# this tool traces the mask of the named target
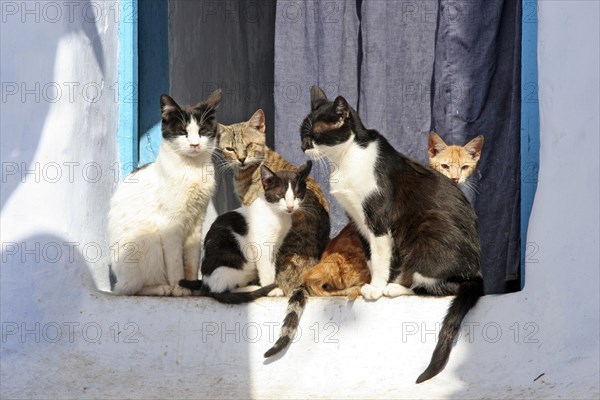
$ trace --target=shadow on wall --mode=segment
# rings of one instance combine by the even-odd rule
[[[27,6],[25,2],[3,2],[2,7],[3,20],[0,28],[3,39],[0,45],[0,58],[2,62],[2,105],[0,114],[0,130],[2,134],[2,144],[0,152],[0,162],[2,166],[2,189],[0,193],[0,210],[4,206],[18,186],[31,176],[36,167],[34,159],[50,107],[64,97],[69,95],[69,101],[80,101],[88,95],[83,89],[87,82],[55,82],[55,70],[57,49],[60,43],[74,33],[83,32],[93,50],[95,59],[103,78],[105,74],[105,55],[99,35],[98,21],[103,20],[103,16],[97,14],[114,12],[114,7],[118,7],[118,2],[102,4],[88,0],[73,2],[70,6],[60,7],[56,2],[49,6],[40,1]],[[30,38],[44,38],[38,41],[34,40],[24,42],[6,38],[27,28]]]
[[[90,272],[94,261],[74,247],[71,251],[57,251],[58,247],[69,239],[47,234],[27,238],[13,247],[6,247],[2,254],[3,266],[0,270],[2,341],[1,351],[2,397],[47,397],[134,398],[153,396],[161,398],[251,398],[247,335],[251,335],[256,324],[248,321],[248,308],[243,306],[233,307],[191,298],[166,298],[115,296],[96,290]],[[202,378],[203,372],[209,369],[211,374]],[[36,254],[25,249],[41,249]]]

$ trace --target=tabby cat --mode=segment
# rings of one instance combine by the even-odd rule
[[[476,137],[463,146],[453,145],[448,145],[441,139],[437,133],[432,131],[429,135],[428,146],[429,165],[434,169],[446,176],[456,183],[471,203],[472,205],[477,192],[476,181],[477,183],[476,167],[481,155],[484,139],[482,135]]]
[[[205,238],[204,253],[201,269],[202,281],[181,281],[179,285],[192,289],[200,289],[202,294],[212,297],[219,301],[229,303],[241,303],[251,301],[263,295],[282,295],[281,289],[275,289],[275,257],[284,239],[292,226],[292,216],[301,209],[307,192],[306,181],[313,163],[309,160],[296,171],[282,171],[275,173],[263,165],[259,168],[261,183],[264,191],[249,205],[220,215],[212,225]],[[252,292],[228,293],[237,288],[245,287],[258,279],[259,285],[268,287]]]
[[[335,180],[331,178],[331,193],[344,208],[356,226],[365,246],[372,281],[361,288],[364,299],[376,300],[383,295],[391,297],[413,293],[439,296],[456,295],[444,319],[437,344],[428,367],[417,379],[419,383],[431,378],[443,370],[448,360],[454,338],[464,317],[483,294],[483,282],[480,264],[481,253],[475,213],[460,189],[450,180],[431,169],[397,152],[381,134],[374,130],[365,128],[356,112],[341,95],[331,102],[321,88],[314,86],[311,90],[311,111],[301,125],[301,149],[311,158],[327,157],[337,165]]]
[[[201,244],[201,229],[208,203],[215,189],[214,168],[211,157],[216,147],[217,122],[215,118],[215,110],[221,98],[221,93],[218,89],[206,101],[195,106],[179,106],[170,96],[162,95],[160,101],[162,116],[162,141],[156,161],[132,172],[126,181],[119,185],[111,200],[109,216],[110,240],[116,250],[112,252],[111,283],[115,294],[134,295],[182,296],[190,294],[190,290],[177,285],[180,279],[197,279]]]
[[[317,263],[329,239],[330,229],[329,209],[327,201],[319,185],[309,177],[307,181],[307,189],[301,209],[292,215],[292,227],[282,244],[276,260],[276,284],[289,298],[287,311],[288,315],[281,329],[285,333],[275,345],[276,349],[284,348],[295,335],[297,324],[305,306],[308,293],[301,278],[303,272]],[[219,145],[225,160],[234,173],[235,192],[243,204],[251,204],[263,190],[260,184],[259,165],[264,165],[276,172],[283,170],[295,170],[295,167],[266,145],[266,129],[264,112],[258,109],[249,120],[227,126],[220,125]]]

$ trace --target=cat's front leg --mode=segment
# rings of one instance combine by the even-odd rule
[[[198,280],[198,273],[200,262],[200,256],[202,243],[201,232],[202,224],[197,224],[194,230],[188,235],[183,244],[183,263],[184,275],[186,280]]]
[[[256,258],[256,266],[258,273],[259,281],[261,286],[265,286],[271,284],[275,282],[275,276],[276,272],[275,263],[275,256],[276,252],[274,248],[274,243],[264,243],[258,246],[260,250]]]
[[[181,232],[177,231],[173,232],[167,232],[167,234],[162,235],[161,240],[163,248],[164,258],[168,282],[172,289],[171,295],[178,297],[191,295],[191,291],[189,289],[179,286],[179,281],[184,278],[183,253],[183,242]]]
[[[361,289],[361,293],[365,299],[372,300],[378,300],[383,294],[384,289],[387,285],[389,279],[393,245],[393,238],[388,234],[381,236],[376,236],[372,233],[369,238],[369,244],[371,251],[371,259],[368,264],[371,272],[371,282],[364,285]]]

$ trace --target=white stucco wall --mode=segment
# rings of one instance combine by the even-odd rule
[[[117,106],[111,86],[116,83],[117,25],[114,16],[115,2],[79,2],[74,9],[61,5],[62,17],[55,21],[51,10],[28,3],[30,14],[25,13],[21,2],[3,2],[1,35],[2,77],[1,129],[2,178],[0,308],[2,325],[0,373],[1,398],[161,398],[165,397],[198,398],[599,398],[599,354],[598,189],[599,105],[598,2],[541,1],[539,13],[539,77],[541,124],[541,164],[538,189],[527,238],[538,251],[528,257],[525,290],[510,295],[486,296],[469,316],[445,371],[429,382],[417,386],[413,382],[428,362],[435,343],[434,329],[447,307],[448,299],[409,298],[377,301],[311,300],[302,321],[302,337],[279,359],[265,365],[261,355],[269,346],[285,309],[285,300],[264,299],[246,307],[228,307],[197,299],[118,298],[94,290],[89,270],[101,283],[106,271],[104,261],[94,249],[106,250],[106,211],[115,182],[111,168],[116,160],[116,128]],[[59,87],[63,93],[55,103],[51,88]],[[39,172],[27,174],[22,183],[21,170],[37,168]],[[92,97],[95,86],[103,89],[98,97]],[[100,169],[103,175],[97,183],[94,172]],[[6,9],[6,4],[14,4],[18,10]]]

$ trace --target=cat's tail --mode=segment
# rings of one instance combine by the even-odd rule
[[[201,290],[204,288],[202,280],[193,280],[183,279],[179,281],[179,286],[192,290]]]
[[[295,336],[299,325],[300,318],[304,310],[308,296],[308,292],[306,287],[302,285],[293,292],[288,302],[287,313],[282,325],[280,336],[273,346],[264,354],[265,358],[271,357],[287,347],[288,345]]]
[[[417,378],[416,383],[421,383],[435,376],[443,370],[449,358],[453,341],[459,330],[462,321],[470,309],[474,307],[478,300],[483,294],[483,281],[480,276],[471,280],[461,283],[458,290],[458,294],[452,302],[444,319],[439,335],[438,341],[433,353],[430,363],[426,370]]]
[[[179,281],[179,286],[193,290],[200,290],[200,296],[210,297],[222,303],[229,304],[241,304],[251,302],[261,297],[267,296],[271,291],[278,287],[274,283],[260,288],[256,290],[247,292],[228,292],[230,291],[219,293],[211,292],[207,287],[203,285],[202,280],[188,280],[184,279]]]
[[[204,295],[213,298],[221,303],[230,304],[241,304],[251,302],[261,297],[267,296],[273,289],[277,288],[277,285],[275,283],[265,286],[253,291],[247,292],[223,292],[221,293],[209,292]]]

